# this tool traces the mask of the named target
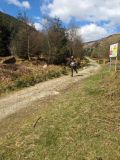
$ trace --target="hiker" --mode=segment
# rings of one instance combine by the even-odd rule
[[[73,72],[74,70],[77,74],[78,73],[77,68],[77,63],[74,58],[75,57],[71,56],[70,61],[71,73],[72,78],[73,76]]]

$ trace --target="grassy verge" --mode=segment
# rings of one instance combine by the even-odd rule
[[[40,82],[46,81],[50,79],[59,77],[63,75],[67,75],[68,73],[67,69],[65,67],[57,66],[48,66],[48,68],[44,69],[40,66],[37,66],[39,67],[33,65],[28,67],[24,67],[23,69],[23,65],[21,68],[16,65],[12,65],[10,66],[6,66],[6,69],[3,68],[2,70],[0,67],[1,78],[3,77],[3,79],[1,79],[0,87],[0,95],[7,93],[11,91],[17,90],[22,88],[32,86]]]
[[[25,87],[29,87],[41,82],[49,80],[55,78],[60,77],[60,76],[69,74],[71,68],[63,66],[50,65],[46,68],[44,68],[40,65],[35,65],[28,61],[24,61],[24,62],[19,59],[16,64],[6,64],[8,65],[2,64],[0,62],[0,96],[6,93],[8,94],[9,92],[14,91],[21,89]],[[80,68],[86,66],[90,63],[89,62],[87,59],[85,59],[79,62],[80,61],[77,61],[81,64],[77,67]]]
[[[30,110],[27,110],[27,112],[21,111],[19,114],[10,116],[6,121],[0,123],[1,131],[0,152],[0,156],[1,160],[17,160],[15,159],[24,160],[120,160],[120,121],[119,117],[120,107],[119,109],[120,104],[119,97],[120,83],[119,81],[120,73],[116,74],[112,72],[110,74],[107,69],[103,69],[100,73],[87,79],[83,84],[77,84],[59,96],[47,102],[42,103],[38,102],[34,103]],[[34,129],[33,125],[34,123],[39,116],[40,118]]]

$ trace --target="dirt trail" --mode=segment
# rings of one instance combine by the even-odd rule
[[[60,91],[66,88],[70,85],[77,82],[82,80],[94,74],[98,70],[100,69],[100,65],[98,64],[94,61],[90,59],[89,58],[90,64],[90,65],[79,71],[79,73],[73,77],[69,76],[65,76],[51,80],[37,84],[37,85],[27,88],[24,89],[11,94],[0,98],[0,120],[1,120],[11,114],[14,113],[22,108],[24,108],[28,106],[35,101],[51,95],[57,95],[61,92]]]

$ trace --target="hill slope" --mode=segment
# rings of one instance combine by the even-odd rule
[[[23,21],[19,20],[18,19],[4,13],[3,14],[0,10],[0,56],[9,56],[11,53],[10,48],[10,44],[11,42],[14,38],[16,34],[19,30],[21,27],[21,29],[26,25]],[[30,26],[29,25],[27,26],[31,28],[29,29],[35,30],[34,28]]]
[[[98,40],[99,41],[88,42],[84,44],[84,47],[86,51],[86,53],[93,57],[103,58],[107,58],[109,54],[109,48],[111,44],[118,43],[120,42],[120,34],[118,33],[119,34],[114,34],[102,39]],[[120,50],[120,47],[119,48]]]
[[[15,18],[7,14],[0,11],[0,23],[1,21],[0,25],[8,26],[8,28],[15,26],[16,28],[17,24],[21,24],[22,23]]]
[[[19,21],[15,18],[4,13],[0,12],[0,56],[6,56],[10,55],[10,47],[9,49],[11,39],[14,39],[12,38],[16,35],[15,34],[18,30],[21,23],[20,21]]]

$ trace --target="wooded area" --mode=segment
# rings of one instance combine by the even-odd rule
[[[77,28],[74,27],[69,29],[64,27],[62,21],[58,18],[46,18],[46,22],[43,26],[43,30],[41,31],[37,31],[30,21],[26,14],[19,14],[17,18],[12,17],[1,12],[0,13],[0,56],[6,56],[13,55],[23,59],[27,59],[30,60],[34,57],[38,58],[40,57],[44,57],[47,61],[48,63],[53,64],[61,64],[66,62],[67,57],[69,57],[72,55],[81,59],[83,58],[83,47],[81,38],[77,36],[76,32]]]

